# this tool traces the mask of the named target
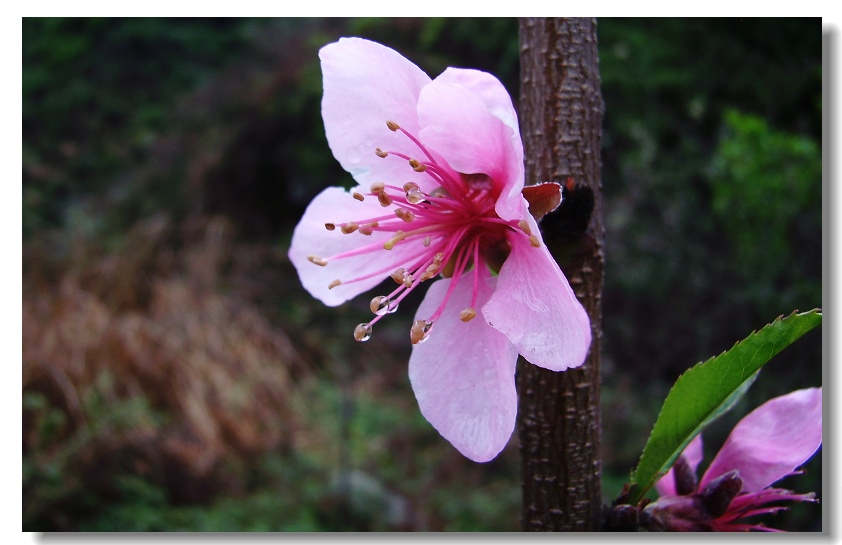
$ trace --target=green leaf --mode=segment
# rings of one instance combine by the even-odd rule
[[[633,475],[628,500],[628,504],[637,504],[646,492],[672,465],[689,442],[709,424],[729,409],[745,392],[751,384],[760,368],[773,357],[803,335],[821,323],[822,315],[820,308],[806,312],[779,318],[719,355],[696,365],[682,375],[669,392]]]

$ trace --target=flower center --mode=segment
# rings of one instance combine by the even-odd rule
[[[415,321],[409,333],[413,344],[424,342],[429,336],[433,324],[441,315],[457,284],[472,270],[473,285],[471,305],[461,310],[460,317],[465,323],[475,317],[481,274],[490,275],[492,270],[497,273],[510,250],[506,232],[512,232],[528,238],[531,245],[537,247],[541,244],[525,220],[504,220],[497,215],[495,208],[497,196],[492,178],[482,173],[457,173],[437,161],[434,156],[418,139],[394,122],[388,120],[387,127],[408,137],[423,154],[424,159],[419,160],[398,152],[375,149],[376,155],[386,160],[397,158],[406,161],[413,171],[431,177],[436,188],[426,193],[418,183],[410,181],[400,186],[379,182],[372,184],[367,193],[356,191],[350,195],[359,202],[372,197],[389,213],[342,223],[326,223],[325,228],[330,231],[339,228],[343,234],[350,236],[370,236],[375,232],[392,234],[385,242],[377,242],[326,258],[309,254],[308,261],[320,266],[326,266],[332,261],[376,252],[391,251],[396,245],[406,245],[417,250],[384,268],[377,269],[357,278],[333,280],[328,288],[360,281],[389,273],[398,286],[390,293],[372,298],[370,307],[375,316],[371,321],[359,324],[354,331],[354,339],[363,342],[372,336],[372,326],[384,316],[396,311],[400,302],[420,284],[439,275],[453,279],[439,307],[428,319]]]

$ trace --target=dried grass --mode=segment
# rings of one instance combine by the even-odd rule
[[[219,292],[219,274],[230,253],[231,225],[220,219],[205,221],[191,228],[181,251],[172,247],[172,231],[166,219],[154,218],[136,226],[123,250],[90,261],[88,255],[69,264],[54,281],[42,276],[25,279],[23,306],[23,392],[40,394],[66,416],[66,423],[48,438],[40,437],[32,411],[24,411],[24,452],[44,458],[71,457],[74,469],[84,474],[104,467],[116,453],[129,453],[128,467],[160,480],[177,497],[191,498],[196,494],[178,489],[182,480],[186,489],[217,478],[232,461],[243,461],[272,449],[290,448],[298,428],[292,397],[297,394],[297,380],[306,370],[286,334],[266,321],[257,306],[234,294]],[[111,416],[133,400],[140,400],[150,408],[115,424]],[[29,262],[29,271],[46,269]],[[83,446],[70,452],[70,444]]]

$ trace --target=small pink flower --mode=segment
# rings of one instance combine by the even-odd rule
[[[788,490],[770,487],[778,480],[797,473],[796,469],[810,458],[822,444],[822,388],[812,388],[797,391],[768,401],[746,416],[737,424],[697,485],[695,481],[695,471],[703,456],[701,435],[695,437],[686,448],[678,462],[655,484],[660,497],[643,510],[663,529],[675,531],[744,531],[753,530],[778,531],[760,524],[742,520],[748,517],[786,510],[786,506],[770,504],[789,501],[815,501],[815,494],[796,494]]]
[[[413,347],[408,376],[422,412],[429,422],[466,457],[479,462],[491,460],[504,448],[514,428],[517,405],[514,372],[518,352],[535,365],[558,371],[583,364],[591,341],[590,320],[546,247],[522,193],[524,186],[523,150],[515,109],[503,85],[492,75],[476,70],[449,68],[434,80],[394,50],[360,38],[344,38],[320,49],[324,88],[322,111],[328,142],[335,157],[360,185],[349,191],[329,186],[312,201],[294,232],[289,255],[306,290],[327,305],[336,306],[392,278],[394,289],[371,300],[373,319],[357,326],[353,336],[359,341],[368,340],[377,321],[397,309],[398,304],[423,282],[442,276],[430,285],[409,332]]]

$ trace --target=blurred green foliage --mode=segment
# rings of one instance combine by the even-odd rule
[[[761,118],[731,110],[725,114],[724,132],[710,166],[710,177],[712,184],[712,209],[716,218],[724,227],[730,245],[729,252],[745,286],[740,302],[754,305],[770,314],[781,308],[795,308],[804,301],[821,301],[821,287],[808,267],[816,264],[801,258],[799,249],[816,244],[812,237],[821,231],[821,159],[819,144],[809,137],[774,130]]]
[[[614,498],[636,462],[667,389],[684,369],[721,351],[778,315],[821,306],[821,37],[819,20],[783,19],[605,19],[598,21],[602,91],[606,107],[603,138],[603,184],[606,218],[606,280],[603,301],[603,463],[606,502]],[[342,35],[360,35],[394,47],[433,76],[450,65],[483,69],[498,76],[516,100],[519,87],[516,19],[23,19],[23,253],[47,256],[46,265],[24,259],[24,278],[62,276],[78,258],[133,246],[131,226],[158,213],[183,226],[208,215],[223,215],[235,225],[238,245],[262,244],[283,250],[307,202],[324,187],[352,182],[329,153],[321,122],[318,48]],[[66,408],[41,391],[24,391],[25,426],[37,440],[24,450],[24,529],[53,530],[517,530],[519,511],[519,469],[515,444],[489,465],[464,462],[419,415],[405,376],[405,324],[397,319],[378,330],[377,347],[342,344],[366,303],[326,310],[302,291],[288,268],[276,276],[266,273],[222,280],[219,287],[255,300],[315,363],[315,386],[299,401],[300,427],[313,435],[296,447],[243,461],[232,459],[230,473],[243,486],[228,494],[223,482],[201,502],[189,502],[175,488],[182,481],[149,478],[115,454],[115,463],[96,476],[75,474],[75,464],[97,446],[98,434],[136,434],[167,419],[141,397],[119,405],[91,398],[82,403],[90,435],[73,434]],[[734,413],[733,419],[773,396],[820,383],[821,346],[813,332],[770,365]],[[820,528],[817,509],[801,506],[782,517],[793,530]],[[817,458],[791,487],[821,493],[821,465]],[[167,247],[175,253],[188,250],[177,229]],[[715,432],[705,435],[713,449],[718,439]],[[734,424],[724,417],[721,434]]]

